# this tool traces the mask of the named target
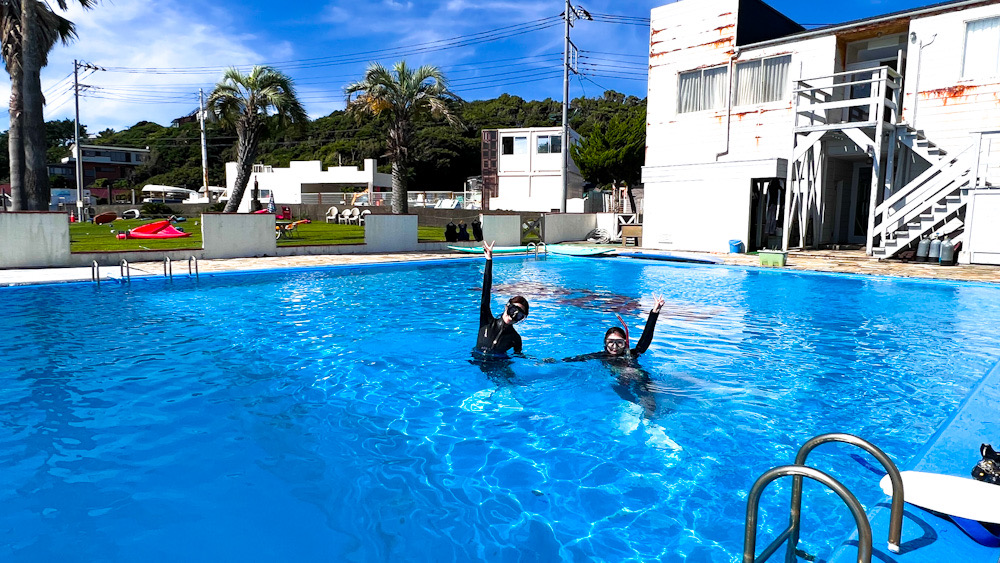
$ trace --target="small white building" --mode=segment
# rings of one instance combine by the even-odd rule
[[[255,183],[260,191],[259,199],[266,205],[272,194],[276,204],[316,204],[336,206],[354,203],[359,205],[363,199],[366,204],[380,204],[384,193],[391,192],[391,174],[377,172],[377,164],[375,159],[365,159],[361,168],[354,166],[336,166],[323,170],[321,161],[291,161],[288,168],[280,168],[264,165],[254,165],[247,187],[239,207],[240,212],[250,211]],[[221,199],[227,200],[234,187],[237,174],[237,163],[229,161],[226,165],[226,190]],[[356,197],[360,191],[363,195]]]
[[[890,257],[914,248],[920,237],[940,232],[963,238],[969,251],[969,233],[1000,218],[979,222],[996,204],[976,204],[976,228],[972,224],[973,200],[1000,185],[991,175],[997,164],[986,140],[1000,128],[1000,0],[956,0],[807,31],[760,0],[680,0],[651,11],[646,162],[642,172],[645,189],[644,245],[663,249],[725,251],[731,239],[740,239],[751,249],[766,247],[798,248],[857,243],[875,256]]]
[[[483,209],[495,210],[544,212],[566,210],[583,210],[582,192],[583,180],[575,163],[569,158],[566,202],[563,201],[562,177],[561,173],[565,147],[562,141],[562,127],[555,127],[482,130],[482,161]],[[578,143],[580,136],[571,130],[570,135],[571,142]]]

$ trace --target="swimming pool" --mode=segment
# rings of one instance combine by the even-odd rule
[[[993,328],[1000,325],[1000,289],[986,286],[605,260],[555,258],[541,261],[497,260],[495,312],[511,293],[525,293],[532,313],[519,327],[529,357],[514,359],[507,372],[485,372],[471,360],[483,263],[259,273],[100,286],[71,285],[0,289],[6,312],[0,324],[0,467],[0,559],[7,561],[258,560],[381,560],[498,561],[607,560],[738,561],[747,493],[755,478],[772,466],[791,462],[800,443],[819,433],[842,430],[868,438],[903,465],[1000,356]],[[600,349],[603,331],[620,311],[638,336],[654,293],[667,298],[650,352],[640,361],[651,377],[656,408],[651,420],[612,389],[614,378],[599,364],[549,361]],[[822,557],[851,529],[850,515],[830,493],[807,485],[802,549]],[[875,478],[837,446],[823,446],[810,459],[846,483],[868,507],[882,500]],[[787,522],[787,502],[772,492],[762,505],[762,543]]]

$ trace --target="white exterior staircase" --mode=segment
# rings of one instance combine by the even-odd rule
[[[891,258],[915,243],[923,236],[935,233],[949,234],[963,227],[968,200],[968,192],[975,180],[974,170],[978,162],[978,145],[973,145],[955,155],[949,155],[924,137],[922,132],[901,125],[897,133],[899,142],[932,165],[928,169],[897,190],[876,207],[872,254],[880,258]]]

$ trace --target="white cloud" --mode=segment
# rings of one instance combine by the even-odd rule
[[[218,14],[163,5],[152,8],[146,0],[116,0],[113,4],[106,2],[89,11],[73,5],[65,16],[75,23],[79,38],[69,46],[57,46],[49,56],[49,64],[42,72],[43,88],[47,89],[46,119],[73,118],[72,81],[63,79],[73,71],[73,58],[111,69],[115,67],[168,69],[206,67],[202,73],[99,72],[87,77],[84,83],[105,89],[92,88],[93,95],[81,97],[81,120],[92,132],[109,127],[122,130],[140,120],[156,121],[163,124],[196,108],[198,87],[209,89],[219,77],[222,68],[231,65],[246,65],[265,59],[258,47],[262,43],[253,33],[234,33],[216,24]],[[293,52],[288,43],[267,44],[269,58],[274,56],[286,58]],[[9,81],[4,81],[0,97],[9,98]]]

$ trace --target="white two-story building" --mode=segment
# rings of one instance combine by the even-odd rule
[[[498,210],[548,212],[555,210],[583,211],[582,189],[583,181],[578,168],[570,157],[567,172],[567,191],[563,194],[562,177],[562,163],[564,156],[563,132],[561,127],[545,127],[490,130],[482,130],[482,169],[483,209]],[[571,143],[579,142],[579,135],[570,130]],[[569,202],[567,207],[563,200],[564,196]]]
[[[989,144],[1000,124],[1000,0],[959,0],[807,31],[760,0],[680,0],[651,11],[645,198],[644,244],[658,248],[724,251],[732,238],[744,241],[749,249],[857,244],[878,256],[891,257],[915,246],[920,237],[935,233],[954,235],[975,250],[970,231],[984,244],[991,238],[986,221],[971,222],[995,213],[1000,220],[1000,200],[991,188],[994,153]],[[985,261],[991,250],[980,246]]]
[[[335,166],[324,170],[321,161],[292,161],[286,169],[264,165],[255,165],[239,208],[240,213],[250,211],[255,183],[260,192],[259,197],[265,205],[272,195],[277,205],[285,204],[364,205],[381,204],[384,195],[391,191],[391,174],[377,172],[376,159],[365,159],[361,168],[354,166]],[[236,162],[227,162],[226,167],[226,190],[221,199],[227,200],[234,187],[238,170]]]

